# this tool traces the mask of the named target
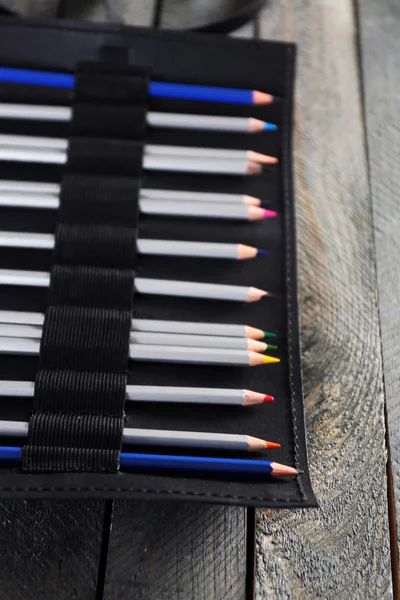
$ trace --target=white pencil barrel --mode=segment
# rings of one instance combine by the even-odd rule
[[[175,362],[184,363],[209,364],[232,365],[242,366],[249,365],[249,355],[248,351],[220,349],[212,348],[199,348],[172,346],[138,345],[130,345],[130,358],[140,361]]]
[[[167,430],[125,428],[123,432],[123,443],[128,444],[153,445],[162,446],[171,446],[175,445],[185,447],[245,451],[249,450],[248,438],[246,435],[202,432],[191,432]],[[0,420],[0,435],[4,436],[19,437],[23,438],[28,435],[29,423],[25,422]]]
[[[211,158],[202,157],[173,155],[147,154],[145,152],[142,163],[144,169],[151,170],[182,172],[193,172],[238,175],[243,175],[247,173],[248,165],[247,159],[242,160]],[[12,146],[5,145],[0,143],[0,160],[22,162],[48,164],[65,164],[67,161],[67,154],[65,151],[51,148],[47,149],[27,147]]]
[[[68,139],[52,137],[36,136],[30,136],[7,134],[0,134],[0,146],[4,148],[10,147],[11,148],[17,148],[17,147],[26,149],[28,148],[40,151],[49,150],[53,150],[66,151],[68,147]]]
[[[197,242],[173,240],[138,239],[136,245],[139,253],[151,255],[172,256],[184,256],[202,258],[237,259],[238,255],[238,245],[236,244]],[[5,231],[0,231],[0,247],[26,248],[39,249],[53,249],[55,245],[55,237],[51,234],[32,233]]]
[[[214,336],[246,337],[245,325],[228,324],[176,321],[141,319],[132,319],[132,329],[136,331],[142,331],[166,333],[197,334],[197,335]],[[0,312],[0,320],[1,318],[1,310]]]
[[[249,288],[242,286],[223,285],[217,284],[170,280],[159,280],[155,279],[135,278],[135,288],[137,292],[145,294],[160,295],[165,295],[181,297],[188,297],[220,300],[247,301]]]
[[[183,129],[198,129],[220,131],[240,132],[244,133],[250,131],[250,122],[249,118],[206,115],[157,112],[149,112],[147,115],[147,124],[152,127],[159,127]]]
[[[152,127],[176,128],[181,129],[197,129],[238,132],[248,132],[250,129],[250,122],[249,118],[224,116],[188,114],[157,112],[148,112],[146,116],[147,124]],[[6,103],[0,103],[0,118],[66,122],[70,121],[72,117],[72,109],[67,106],[37,105]]]
[[[238,286],[196,282],[139,278],[135,278],[135,288],[137,292],[145,294],[158,295],[167,295],[181,297],[188,297],[220,300],[243,301],[248,301],[249,288],[244,286]],[[17,285],[37,287],[49,287],[50,276],[47,272],[0,269],[0,285]]]
[[[193,432],[160,430],[142,429],[135,429],[125,428],[123,434],[123,443],[163,446],[169,446],[173,445],[196,448],[204,448],[227,450],[248,451],[248,445],[247,436],[243,435],[215,433]]]
[[[139,239],[137,242],[137,248],[139,253],[145,254],[167,256],[183,256],[203,258],[236,259],[238,254],[238,244],[198,242],[194,242],[171,240]]]
[[[240,389],[198,388],[188,387],[158,386],[128,385],[126,389],[126,401],[164,402],[183,403],[233,405],[243,405],[245,397],[245,391]],[[19,397],[29,398],[34,396],[35,382],[23,381],[12,381],[0,380],[0,396]]]
[[[11,192],[24,193],[43,194],[58,195],[60,191],[60,185],[56,183],[40,182],[33,181],[5,180],[0,180],[0,191]]]
[[[72,114],[71,108],[66,106],[34,105],[4,103],[0,103],[0,118],[16,119],[37,120],[46,121],[67,122],[71,120]]]
[[[140,199],[168,200],[174,200],[180,202],[205,202],[228,203],[226,204],[237,203],[242,204],[244,196],[240,194],[215,193],[207,192],[184,190],[156,189],[150,188],[142,188],[140,191]],[[35,182],[12,180],[0,180],[0,193],[6,192],[14,194],[32,194],[42,199],[44,195],[54,197],[58,197],[60,190],[60,185],[56,183]]]
[[[129,354],[130,358],[137,361],[193,363],[202,364],[237,365],[249,365],[249,355],[248,351],[207,348],[198,348],[171,346],[137,345],[131,344]],[[18,338],[0,337],[0,353],[14,355],[38,355],[39,351],[40,342],[36,340],[25,338]]]
[[[150,156],[160,156],[189,158],[204,159],[218,159],[232,161],[248,161],[247,150],[240,150],[220,148],[210,147],[195,147],[187,146],[165,145],[161,145],[147,144],[145,147],[145,155]]]
[[[25,208],[32,209],[56,210],[59,208],[60,204],[58,197],[29,193],[23,194],[11,192],[0,191],[0,206],[5,207]]]
[[[134,400],[152,402],[202,403],[211,404],[242,405],[244,401],[244,391],[240,389],[199,388],[185,387],[157,386],[137,386],[127,386],[127,399]]]
[[[146,200],[139,200],[139,206],[140,210],[143,214],[156,215],[168,215],[182,217],[216,218],[220,219],[249,220],[249,207],[245,205],[231,205],[228,207],[222,203],[196,203],[174,202],[172,201],[166,202],[158,200]]]
[[[131,322],[132,330],[139,332],[173,333],[182,334],[192,334],[202,336],[231,337],[237,338],[246,337],[246,330],[244,325],[219,323],[210,323],[181,321],[146,319],[134,318]],[[44,317],[43,313],[19,311],[4,311],[0,310],[0,323],[28,325],[42,325],[44,321]]]
[[[249,206],[240,203],[232,204],[227,207],[227,204],[215,202],[198,202],[192,201],[184,202],[166,199],[165,200],[144,198],[139,200],[139,206],[140,210],[143,214],[158,215],[167,215],[183,217],[218,218],[223,219],[248,220],[249,216]],[[7,191],[0,191],[0,206],[9,207],[35,209],[55,210],[59,208],[59,198],[49,195],[43,195],[32,193],[21,194]]]
[[[130,343],[139,345],[170,346],[179,346],[196,347],[243,350],[248,350],[248,342],[247,338],[220,337],[203,335],[190,335],[171,333],[135,332],[131,332],[130,337]],[[8,324],[0,323],[0,336],[33,339],[40,339],[42,334],[42,327],[38,325],[28,325]]]

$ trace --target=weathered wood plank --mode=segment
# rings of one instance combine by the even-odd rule
[[[0,596],[2,600],[94,600],[96,594],[103,527],[104,502],[92,501],[9,501],[0,503]]]
[[[399,4],[391,0],[383,0],[378,3],[367,0],[360,0],[358,4],[359,25],[367,139],[375,233],[378,284],[387,413],[394,487],[394,496],[398,523],[397,530],[399,536],[400,530],[400,373],[398,358],[400,354],[400,266],[399,262],[400,246],[400,210],[399,197],[400,179],[399,162],[400,138],[399,120],[400,102],[399,89],[400,67],[397,60],[400,54],[400,19]]]
[[[104,594],[104,600],[145,600],[149,599],[178,600],[243,600],[245,596],[246,574],[246,510],[235,507],[200,505],[178,502],[114,502],[112,534],[110,538]]]
[[[298,42],[297,120],[295,146],[299,257],[300,305],[302,328],[303,360],[309,447],[312,478],[322,509],[305,511],[258,511],[256,599],[292,598],[353,600],[357,598],[380,599],[392,597],[387,509],[382,372],[378,315],[376,297],[375,265],[370,194],[368,184],[353,9],[351,0],[304,1],[284,0],[268,5],[262,19],[262,36]]]

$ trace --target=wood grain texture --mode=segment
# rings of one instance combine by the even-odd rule
[[[110,538],[104,596],[104,600],[148,600],[152,599],[175,600],[232,600],[245,598],[246,559],[246,510],[235,507],[211,506],[176,502],[114,502],[112,534]]]
[[[2,600],[94,600],[96,593],[103,526],[103,502],[91,501],[9,501],[0,503],[0,596]]]
[[[256,599],[263,599],[384,599],[392,597],[387,509],[383,396],[380,338],[376,295],[375,262],[370,192],[368,183],[353,7],[350,0],[300,1],[283,0],[266,8],[262,20],[262,36],[298,42],[298,63],[295,149],[302,351],[310,462],[313,486],[322,507],[318,510],[284,511],[257,511],[257,566]]]
[[[399,263],[400,245],[400,207],[399,200],[400,172],[398,164],[400,145],[399,113],[400,109],[399,83],[400,69],[398,58],[400,54],[400,11],[398,1],[382,0],[378,3],[367,0],[360,0],[358,6],[366,127],[374,221],[382,344],[387,412],[397,523],[397,535],[400,536],[400,371],[399,366],[400,344],[400,267]]]

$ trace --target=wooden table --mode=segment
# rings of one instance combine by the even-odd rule
[[[396,516],[400,508],[399,354],[400,340],[399,260],[400,216],[397,187],[399,178],[399,92],[400,9],[396,0],[319,0],[271,0],[255,29],[260,37],[295,41],[299,45],[295,145],[301,317],[305,399],[312,480],[322,508],[315,510],[251,510],[175,502],[83,502],[5,502],[0,505],[0,599],[5,600],[137,600],[220,600],[265,599],[378,600],[399,597]],[[390,447],[391,460],[386,471],[386,458]]]

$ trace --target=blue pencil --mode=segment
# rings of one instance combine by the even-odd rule
[[[190,100],[220,102],[251,105],[256,104],[268,104],[272,103],[274,99],[272,95],[259,91],[230,88],[159,82],[154,81],[149,83],[149,95],[155,97],[162,97],[186,99]],[[70,89],[74,88],[75,82],[75,76],[70,74],[13,68],[4,67],[0,67],[0,81],[10,83],[37,85]]]
[[[131,453],[121,452],[120,457],[120,463],[121,469],[141,473],[158,473],[208,475],[253,478],[261,479],[302,474],[302,472],[290,467],[272,461],[189,456],[148,454]],[[0,446],[0,461],[20,463],[22,458],[22,447]]]

